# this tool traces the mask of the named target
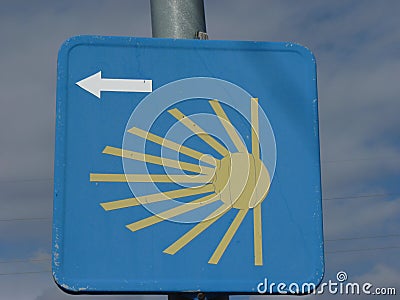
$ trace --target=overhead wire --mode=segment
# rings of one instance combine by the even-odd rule
[[[394,193],[381,193],[379,194],[360,195],[354,196],[332,197],[324,197],[321,199],[325,201],[338,200],[354,199],[369,198],[373,198],[389,196],[400,196],[400,194]],[[365,248],[343,250],[325,251],[325,253],[333,254],[338,253],[345,253],[370,251],[383,250],[395,249],[399,249],[400,247],[396,246],[391,246],[387,247]],[[325,239],[326,242],[340,241],[351,240],[372,239],[383,238],[396,237],[400,236],[400,234],[390,234],[386,235],[381,235],[358,237],[341,238],[331,239]],[[53,219],[50,217],[29,217],[25,218],[14,218],[0,219],[0,222],[32,221],[47,221]],[[29,182],[33,182],[46,181],[50,182],[53,181],[53,178],[37,178],[35,179],[9,180],[0,180],[0,183]],[[0,261],[1,264],[9,263],[32,262],[50,262],[51,259],[16,259],[12,260],[8,260]],[[11,275],[36,274],[39,273],[49,273],[52,271],[29,271],[27,272],[14,272],[0,273],[0,276]]]
[[[321,199],[325,201],[336,200],[342,200],[350,199],[369,198],[373,198],[377,197],[377,198],[381,197],[390,196],[400,196],[400,193],[381,193],[379,194],[370,194],[362,195],[350,196],[332,197],[324,197]]]
[[[0,219],[0,222],[7,222],[24,221],[45,221],[53,219],[50,217],[30,217],[28,218],[14,218]]]
[[[0,264],[16,263],[25,262],[48,262],[52,259],[48,258],[45,258],[41,259],[19,259],[3,260],[0,261]]]
[[[400,246],[389,246],[387,247],[368,248],[364,248],[354,249],[343,250],[325,251],[325,253],[333,254],[336,253],[355,252],[359,252],[370,251],[381,250],[396,249],[400,249]]]
[[[44,273],[51,273],[51,271],[49,270],[44,270],[40,271],[28,271],[24,272],[26,271],[20,272],[10,272],[0,273],[0,276],[17,275],[33,274]]]
[[[354,237],[343,238],[329,239],[324,239],[324,241],[330,241],[328,242],[335,241],[354,240],[367,239],[385,238],[390,237],[399,237],[400,235],[400,234],[389,234],[385,235],[378,235],[372,236]]]

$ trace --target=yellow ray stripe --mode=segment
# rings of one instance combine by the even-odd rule
[[[192,149],[169,140],[161,137],[154,134],[135,127],[132,128],[127,131],[134,135],[138,136],[142,138],[158,144],[162,146],[173,150],[179,152],[188,156],[204,162],[211,165],[216,166],[216,161],[212,157],[205,154]]]
[[[248,152],[246,147],[240,138],[237,132],[227,116],[219,102],[220,101],[214,100],[209,101],[209,102],[216,114],[219,118],[226,131],[227,132],[238,151],[239,152],[246,153]]]
[[[133,232],[155,224],[171,218],[185,213],[202,207],[209,204],[213,203],[219,200],[219,197],[215,193],[210,195],[203,197],[189,203],[183,204],[179,206],[150,217],[141,220],[127,225],[125,226]]]
[[[261,204],[260,204],[255,207],[254,208],[253,214],[254,218],[254,254],[255,260],[254,262],[256,266],[261,266],[263,265],[263,261],[262,240],[262,225],[261,208]]]
[[[229,155],[229,151],[222,145],[216,140],[203,130],[202,128],[187,117],[181,112],[178,109],[174,108],[174,109],[167,111],[172,115],[173,115],[176,119],[184,124],[184,125],[198,136],[223,156],[225,156]]]
[[[220,218],[228,211],[229,207],[228,205],[223,205],[213,212],[189,231],[163,251],[165,253],[173,255],[180,250],[210,226]]]
[[[104,210],[108,211],[140,205],[143,203],[151,203],[179,198],[189,196],[211,192],[214,192],[214,187],[211,183],[200,187],[187,188],[160,193],[153,194],[134,198],[130,198],[108,202],[100,203]]]
[[[210,181],[211,176],[201,175],[192,176],[186,175],[176,175],[154,174],[108,174],[90,173],[90,181],[93,182],[162,182],[169,183],[173,182],[178,183],[202,183],[204,184]]]
[[[258,139],[259,134],[259,130],[258,109],[258,98],[251,98],[251,116],[252,136],[252,153],[255,158],[260,158],[259,141],[259,137]]]
[[[175,160],[137,152],[122,149],[109,146],[106,146],[103,151],[103,153],[135,160],[141,161],[173,168],[178,169],[182,169],[187,171],[205,174],[210,174],[214,172],[214,169],[209,167],[201,166],[192,163],[182,162]]]
[[[239,211],[222,239],[213,254],[208,263],[213,264],[217,264],[222,256],[233,237],[243,220],[248,211],[248,209],[244,209],[246,210],[239,210]]]

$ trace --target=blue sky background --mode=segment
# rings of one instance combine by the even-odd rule
[[[324,225],[326,260],[325,280],[335,280],[337,271],[346,271],[350,281],[370,282],[376,286],[394,286],[400,293],[400,184],[400,97],[399,72],[400,66],[400,2],[396,0],[319,1],[315,0],[268,1],[206,0],[206,16],[208,33],[211,39],[273,41],[288,41],[303,44],[312,50],[317,59],[323,192]],[[67,37],[83,34],[117,35],[151,37],[150,9],[149,0],[83,1],[2,1],[0,13],[0,81],[1,87],[0,104],[0,299],[99,299],[141,298],[145,296],[69,296],[60,291],[53,282],[50,271],[52,195],[55,112],[56,64],[58,48]],[[326,294],[317,298],[339,297]],[[369,299],[390,298],[369,296]]]

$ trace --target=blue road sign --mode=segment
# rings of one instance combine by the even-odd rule
[[[60,49],[58,64],[54,215],[53,236],[53,274],[58,285],[67,290],[78,292],[106,292],[159,293],[192,291],[238,293],[277,292],[278,284],[288,292],[290,284],[319,284],[324,270],[316,76],[315,58],[306,48],[290,43],[185,40],[84,36],[68,39]],[[277,285],[266,286],[266,281]]]

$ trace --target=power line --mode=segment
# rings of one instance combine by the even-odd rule
[[[368,198],[378,197],[391,196],[400,196],[400,193],[382,193],[378,194],[372,194],[366,195],[350,196],[330,197],[323,197],[322,200],[328,200],[326,201],[335,200],[349,199]],[[27,178],[29,179],[11,180],[0,180],[0,183],[11,183],[28,182],[53,181],[53,178],[33,178],[31,179]]]
[[[400,236],[400,234],[391,234],[387,235],[378,235],[374,236],[358,237],[346,238],[330,239],[326,239],[323,241],[334,241],[349,240],[368,239],[383,238],[392,237],[396,237]],[[52,260],[49,258],[45,258],[41,259],[18,259],[6,260],[0,261],[0,264],[12,263],[27,262],[49,262]],[[361,251],[378,250],[387,249],[400,248],[400,247],[395,246],[397,247],[392,247],[370,248],[365,248],[350,250],[325,251],[327,253],[346,252]]]
[[[0,222],[6,222],[23,221],[45,221],[53,219],[50,217],[31,217],[29,218],[14,218],[4,219],[0,219]]]
[[[400,249],[400,247],[398,246],[389,246],[391,247],[387,247],[371,248],[363,248],[357,249],[343,250],[329,251],[325,251],[325,253],[331,253],[329,254],[337,253],[354,252],[372,251],[379,250],[396,249]]]
[[[370,251],[385,250],[394,249],[400,249],[400,246],[391,246],[387,247],[367,248],[352,249],[346,250],[326,251],[324,252],[328,254],[343,253],[359,252]],[[36,271],[20,272],[16,272],[0,273],[0,276],[15,275],[35,274],[42,273],[50,273],[51,271],[44,270],[42,271]],[[5,263],[24,262],[45,261],[50,261],[50,259],[14,259],[16,260],[4,261],[0,261],[0,263]]]
[[[372,236],[356,237],[346,238],[328,239],[324,239],[324,241],[334,241],[351,240],[369,239],[382,238],[393,237],[397,237],[400,236],[400,234],[390,234],[386,235],[378,235]]]
[[[394,193],[383,193],[381,194],[377,194],[363,195],[353,196],[333,197],[327,197],[321,199],[325,201],[340,200],[350,199],[369,198],[379,197],[390,196],[400,196],[400,194]],[[0,222],[4,222],[23,221],[45,221],[50,220],[53,218],[51,217],[30,217],[26,218],[14,218],[0,219]]]
[[[15,183],[32,182],[52,182],[53,180],[53,178],[28,178],[26,179],[16,179],[4,180],[0,180],[0,183],[5,183],[3,184],[11,183]]]
[[[0,264],[17,263],[24,262],[49,262],[52,260],[48,258],[45,259],[18,259],[6,260],[0,261]]]
[[[338,253],[345,253],[369,251],[383,250],[396,249],[400,249],[400,247],[398,246],[392,246],[394,247],[389,247],[369,248],[365,248],[357,249],[345,250],[329,251],[325,251],[325,253],[333,254]],[[16,272],[0,273],[0,276],[17,275],[35,274],[44,273],[51,273],[51,271],[45,270],[41,271],[36,271],[20,272]]]
[[[352,199],[367,198],[381,197],[388,196],[400,196],[400,194],[398,193],[383,193],[379,194],[373,194],[365,195],[351,196],[333,197],[324,197],[321,199],[325,201],[336,200]]]
[[[347,159],[329,160],[321,160],[321,164],[335,163],[346,162],[366,161],[395,161],[400,160],[400,157],[398,156],[394,156],[392,157],[378,157],[372,158],[374,157],[366,158],[355,158]]]
[[[41,271],[36,271],[20,272],[14,272],[4,273],[0,273],[0,276],[15,275],[20,275],[31,274],[46,273],[50,273],[52,272],[48,270],[46,270]]]

